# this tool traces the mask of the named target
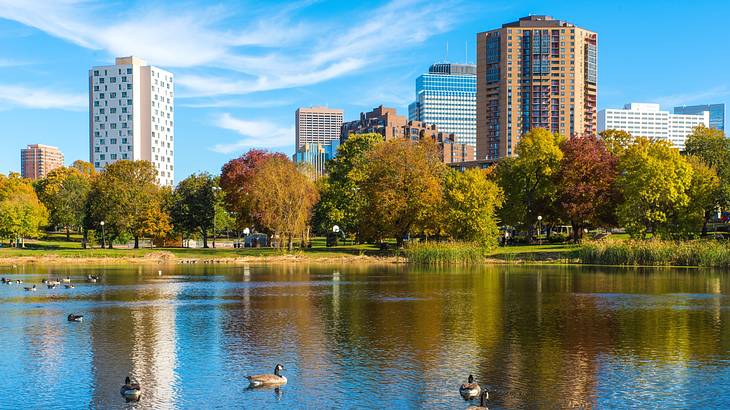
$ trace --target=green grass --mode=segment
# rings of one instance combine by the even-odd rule
[[[411,263],[427,265],[467,265],[480,263],[484,261],[485,249],[478,244],[462,242],[415,242],[409,244],[404,248],[403,253]]]
[[[651,266],[686,266],[717,267],[726,268],[730,267],[730,244],[713,240],[669,241],[655,240],[627,240],[621,241],[609,239],[605,240],[585,243],[579,250],[579,257],[582,263],[591,264],[614,265]]]

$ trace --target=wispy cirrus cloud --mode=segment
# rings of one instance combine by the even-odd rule
[[[668,108],[681,105],[690,105],[696,103],[707,103],[720,102],[730,95],[730,89],[726,86],[720,86],[694,92],[681,93],[657,97],[651,100],[658,103],[663,107]]]
[[[217,127],[235,132],[244,137],[233,142],[216,144],[209,149],[215,152],[225,154],[243,151],[250,148],[280,148],[290,146],[294,138],[295,131],[293,126],[289,127],[281,127],[276,123],[268,121],[239,119],[228,113],[224,113],[215,117],[213,123]]]
[[[114,2],[107,3],[87,0],[0,0],[0,18],[13,20],[86,48],[107,51],[111,56],[137,55],[157,65],[176,69],[176,81],[181,87],[179,96],[183,98],[234,95],[311,85],[388,63],[399,52],[447,30],[455,16],[453,0],[434,2],[423,0],[395,0],[374,8],[362,7],[351,11],[356,20],[341,18],[324,22],[300,16],[310,2],[298,3],[292,6],[241,10],[232,7],[186,4],[178,6],[150,6],[146,4],[129,9]]]
[[[19,107],[35,109],[57,109],[77,111],[82,111],[88,108],[88,97],[84,94],[65,93],[47,89],[13,85],[6,85],[0,84],[0,107]]]

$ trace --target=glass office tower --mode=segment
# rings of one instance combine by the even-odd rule
[[[476,66],[468,64],[445,64],[433,64],[427,73],[420,76],[416,79],[416,101],[409,105],[409,120],[436,125],[440,131],[455,134],[455,142],[476,146]]]
[[[709,111],[709,127],[712,128],[724,131],[724,127],[725,103],[719,103],[717,104],[710,104],[687,106],[682,106],[674,107],[674,114],[698,115],[705,111]]]

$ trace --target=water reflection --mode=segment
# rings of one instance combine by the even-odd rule
[[[42,289],[30,296],[15,284],[0,288],[0,343],[7,353],[0,357],[0,374],[6,382],[3,391],[17,392],[2,399],[0,407],[108,408],[126,405],[118,392],[127,374],[140,381],[143,391],[139,408],[267,407],[277,403],[293,407],[412,407],[451,408],[465,406],[457,391],[469,373],[490,391],[489,408],[564,407],[705,407],[730,407],[729,383],[728,274],[701,270],[653,270],[556,267],[496,266],[464,270],[408,268],[403,266],[178,266],[166,268],[158,275],[159,267],[64,267],[20,266],[16,272],[27,282],[39,282],[42,277],[73,276],[76,289]],[[248,390],[245,374],[270,372],[278,362],[284,363],[289,384],[278,390]],[[83,323],[67,322],[64,317],[71,312],[85,314]],[[88,273],[103,274],[98,284],[82,283]]]

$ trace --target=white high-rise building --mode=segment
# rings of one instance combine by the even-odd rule
[[[150,65],[134,56],[116,58],[115,65],[93,67],[89,72],[90,132],[90,160],[96,168],[102,170],[109,164],[118,160],[147,160],[153,163],[158,173],[158,184],[163,185],[172,185],[174,180],[174,85],[172,73]]]
[[[343,121],[344,110],[338,109],[332,109],[325,107],[316,107],[306,108],[302,107],[297,109],[295,113],[295,128],[296,132],[295,147],[295,151],[307,144],[319,144],[326,145],[330,143],[334,140],[339,140]]]
[[[700,125],[709,126],[709,112],[705,111],[701,114],[694,115],[682,114],[674,114],[661,110],[659,104],[645,103],[631,103],[625,105],[623,109],[605,109],[598,112],[598,131],[601,132],[608,129],[623,130],[635,137],[644,137],[659,140],[667,140],[676,148],[683,150],[687,136],[692,133],[693,129]]]

